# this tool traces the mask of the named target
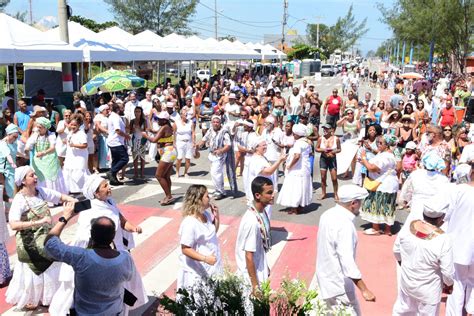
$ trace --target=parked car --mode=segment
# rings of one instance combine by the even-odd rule
[[[177,77],[178,75],[178,69],[172,68],[168,68],[166,71],[168,75],[172,75]]]
[[[321,66],[321,76],[334,76],[335,72],[334,71],[333,65],[327,64]]]
[[[210,70],[206,69],[202,69],[197,71],[196,70],[196,75],[202,82],[205,79],[209,81],[210,79]]]
[[[334,72],[334,74],[338,74],[339,73],[339,69],[337,65],[335,64],[333,65],[332,65]]]

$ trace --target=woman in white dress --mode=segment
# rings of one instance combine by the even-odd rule
[[[36,124],[37,132],[32,133],[27,142],[25,148],[29,151],[33,153],[31,164],[39,180],[39,186],[57,191],[63,194],[67,194],[69,192],[65,183],[59,160],[55,149],[56,139],[55,134],[49,131],[51,124],[49,119],[42,117],[36,119]]]
[[[72,245],[83,248],[88,247],[90,237],[91,221],[96,218],[104,216],[110,218],[115,224],[117,228],[113,243],[118,251],[124,250],[129,251],[135,246],[132,233],[142,233],[141,227],[130,223],[123,215],[111,197],[111,188],[108,181],[97,175],[92,175],[87,178],[83,191],[84,196],[91,201],[91,209],[80,212],[78,219],[75,239]],[[67,314],[73,302],[74,284],[74,272],[71,266],[65,264],[61,264],[59,278],[60,285],[53,298],[49,311],[52,316],[62,316]],[[139,272],[126,284],[126,288],[137,297],[137,301],[131,309],[134,309],[144,304],[148,301]]]
[[[62,168],[63,167],[66,154],[67,146],[66,141],[67,143],[67,136],[69,133],[69,125],[72,114],[72,110],[64,110],[63,115],[63,120],[59,121],[56,130],[57,136],[55,149]]]
[[[267,159],[265,155],[267,151],[268,146],[267,141],[264,137],[260,137],[255,140],[252,146],[254,153],[249,162],[248,176],[248,180],[250,184],[258,176],[262,176],[267,178],[271,180],[274,186],[274,192],[277,192],[278,183],[277,172],[280,165],[282,163],[286,160],[286,154],[280,154],[275,162],[271,162]],[[251,190],[251,186],[247,184],[246,191],[246,195],[249,205],[252,205],[253,197]],[[271,217],[271,204],[266,209],[267,215],[270,220]]]
[[[184,218],[180,226],[179,232],[181,248],[182,252],[180,256],[180,268],[178,273],[177,286],[178,289],[191,289],[202,280],[221,274],[223,270],[217,233],[219,226],[219,211],[217,207],[209,203],[210,200],[206,186],[200,185],[192,185],[188,189],[184,198],[183,213]]]
[[[88,111],[89,112],[85,112],[84,117],[84,133],[85,131],[87,137],[88,161],[88,168],[90,173],[94,173],[96,169],[95,164],[96,160],[94,156],[96,151],[95,144],[95,137],[96,139],[94,124],[92,117],[92,113]]]
[[[15,183],[17,187],[17,193],[13,200],[9,215],[9,223],[11,228],[18,233],[24,232],[28,230],[46,229],[50,229],[52,220],[51,216],[46,215],[38,220],[34,213],[39,214],[48,214],[47,203],[57,204],[61,202],[75,202],[76,200],[59,192],[38,186],[38,179],[33,169],[28,166],[23,166],[15,169]],[[23,262],[17,261],[15,265],[13,276],[6,294],[6,302],[10,304],[15,304],[20,309],[24,307],[30,309],[34,309],[40,304],[47,306],[51,303],[52,298],[59,285],[58,278],[60,263],[51,262],[43,257],[39,256],[39,261],[37,257],[33,262]]]
[[[182,160],[184,157],[185,161],[184,177],[187,177],[189,168],[191,163],[190,161],[193,156],[194,152],[195,140],[195,124],[192,120],[188,118],[188,109],[184,108],[180,111],[181,120],[174,121],[173,128],[175,135],[175,140],[177,153],[176,168],[177,177],[180,177],[180,169]]]
[[[289,151],[288,157],[286,161],[285,176],[281,190],[278,197],[277,203],[290,208],[289,214],[297,214],[305,206],[310,204],[312,199],[312,189],[311,170],[309,156],[311,152],[311,146],[306,139],[308,133],[308,129],[305,125],[297,124],[293,126],[292,131],[294,135],[295,142]]]
[[[80,114],[74,114],[70,120],[69,127],[70,132],[67,138],[67,147],[66,156],[64,164],[64,175],[70,193],[78,193],[82,191],[86,176],[90,175],[88,168],[88,157],[89,153],[88,151],[87,136],[84,131],[79,128],[83,122],[83,116]]]
[[[264,122],[264,128],[262,134],[266,141],[267,147],[264,157],[272,164],[276,162],[279,158],[282,152],[282,141],[284,133],[277,125],[276,117],[269,115]],[[274,189],[278,187],[278,170],[276,170],[274,174]]]

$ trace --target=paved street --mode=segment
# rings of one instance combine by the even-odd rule
[[[126,185],[113,188],[113,196],[120,206],[125,216],[132,222],[143,227],[143,234],[136,236],[136,247],[132,253],[152,303],[156,301],[155,297],[163,293],[173,294],[175,290],[180,251],[178,231],[181,219],[180,208],[181,202],[166,209],[159,205],[159,200],[163,198],[163,191],[154,177],[156,163],[152,162],[146,165],[147,182],[126,181]],[[334,204],[332,197],[322,201],[318,201],[320,180],[317,160],[313,185],[314,189],[313,202],[299,215],[290,215],[277,204],[274,208],[272,218],[272,233],[274,245],[269,255],[272,284],[275,288],[283,276],[299,277],[314,287],[317,224],[322,213]],[[360,233],[358,252],[358,259],[365,281],[377,296],[377,303],[366,303],[361,299],[363,315],[386,315],[390,313],[396,295],[395,262],[391,253],[392,245],[395,237],[382,236],[378,237],[366,236]],[[222,223],[219,233],[219,237],[224,260],[231,269],[235,269],[234,249],[240,217],[246,210],[245,197],[243,193],[237,197],[216,201],[222,215]],[[191,184],[205,184],[211,192],[213,189],[206,152],[202,150],[200,159],[193,162],[188,178],[172,178],[173,185],[172,191],[175,196],[182,197]],[[316,84],[316,88],[322,98],[328,97],[333,87],[340,87],[340,77],[326,77]],[[4,302],[4,288],[0,292],[0,314],[5,315],[24,315]],[[15,245],[13,235],[8,245],[11,262],[15,262]],[[135,312],[134,315],[152,315],[153,305],[149,305]],[[74,236],[75,220],[65,230],[64,237],[69,240]],[[361,87],[361,94],[371,90],[374,98],[378,99],[379,91],[370,89],[363,83]],[[359,231],[363,229],[364,222],[356,218],[356,226]],[[46,313],[46,308],[40,308],[34,314]],[[406,214],[398,214],[398,220],[403,222]],[[54,213],[57,219],[61,209],[55,209]],[[243,188],[242,181],[239,177],[239,187]],[[330,183],[327,192],[333,193]]]

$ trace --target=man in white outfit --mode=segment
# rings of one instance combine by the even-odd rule
[[[375,301],[375,296],[367,287],[362,279],[361,273],[355,261],[355,257],[357,242],[357,235],[353,220],[359,213],[362,202],[368,195],[367,190],[356,185],[351,184],[340,187],[338,191],[339,199],[338,203],[332,208],[328,210],[321,216],[319,226],[317,240],[317,250],[316,275],[321,297],[330,308],[341,304],[345,306],[352,307],[355,315],[361,315],[360,307],[355,292],[355,286],[358,287],[366,301]]]
[[[393,309],[393,315],[412,315],[429,316],[438,315],[443,287],[448,294],[452,291],[454,271],[452,252],[452,242],[448,235],[440,228],[449,205],[445,200],[435,198],[425,203],[423,213],[423,220],[418,219],[411,222],[409,230],[401,231],[399,241],[394,247],[394,254],[401,267],[398,297]]]
[[[455,316],[463,314],[463,306],[468,314],[474,314],[474,292],[472,291],[474,284],[474,234],[472,230],[474,221],[474,183],[471,170],[469,175],[471,179],[469,183],[458,185],[450,200],[454,202],[450,206],[445,219],[447,223],[447,234],[451,237],[453,244],[453,259],[455,272],[454,279],[453,292],[448,298],[446,308],[446,316]]]

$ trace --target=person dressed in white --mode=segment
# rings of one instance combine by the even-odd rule
[[[291,208],[290,213],[298,213],[302,208],[311,203],[312,197],[312,187],[311,172],[309,156],[311,151],[311,146],[306,139],[308,133],[308,129],[305,125],[297,124],[293,126],[292,130],[295,140],[293,147],[291,147],[286,163],[285,177],[283,183],[277,202],[279,204]]]
[[[474,179],[471,171],[468,176],[470,181],[465,184],[456,185],[456,190],[450,200],[450,206],[445,217],[445,221],[447,227],[446,231],[453,243],[453,259],[455,272],[453,290],[452,294],[448,296],[446,307],[446,316],[453,316],[462,315],[464,308],[468,314],[473,315],[474,311],[474,235],[472,231],[472,223],[474,223]],[[461,169],[461,164],[455,170]]]
[[[77,193],[82,192],[86,176],[90,175],[88,168],[88,161],[87,136],[84,131],[79,128],[83,122],[83,116],[80,114],[74,114],[69,124],[70,133],[67,137],[67,147],[66,156],[64,164],[64,177],[66,181],[66,185],[70,193]]]
[[[399,241],[394,247],[394,254],[401,267],[401,272],[398,297],[393,309],[393,316],[404,315],[438,315],[443,287],[447,287],[448,293],[452,290],[454,271],[452,252],[452,243],[449,235],[444,233],[440,228],[449,205],[440,199],[432,199],[424,203],[423,220],[418,219],[409,223],[410,229],[405,231],[401,231]]]
[[[108,134],[108,118],[110,110],[109,105],[103,104],[98,109],[99,113],[95,115],[94,119],[95,129],[97,133],[98,137],[98,165],[99,169],[109,169],[111,160],[110,151],[106,143]]]
[[[317,240],[316,276],[321,298],[325,301],[330,308],[341,304],[345,306],[352,307],[355,315],[361,315],[359,303],[356,297],[354,285],[358,287],[366,301],[375,301],[375,296],[367,287],[365,283],[362,279],[362,275],[355,261],[356,248],[357,244],[357,234],[353,221],[355,217],[359,215],[359,211],[362,204],[362,200],[368,196],[368,192],[364,189],[354,184],[340,186],[338,193],[339,199],[337,204],[322,214],[320,219]]]
[[[264,156],[269,162],[271,164],[275,163],[280,157],[282,152],[282,142],[284,133],[276,124],[277,122],[274,116],[268,116],[265,120],[264,125],[264,129],[262,133],[262,137],[266,140],[267,149]],[[276,170],[272,180],[275,185],[278,183],[278,170]]]
[[[255,128],[254,124],[252,120],[248,119],[239,123],[244,126],[245,135],[245,139],[242,139],[240,144],[238,144],[238,149],[244,156],[245,154],[243,169],[242,178],[244,186],[244,191],[249,193],[251,181],[249,177],[249,173],[250,163],[254,153],[254,148],[252,147],[255,143],[258,137],[257,133],[255,132]]]
[[[183,219],[179,231],[181,248],[180,261],[180,268],[178,273],[177,288],[182,289],[193,290],[194,286],[200,286],[201,280],[220,275],[223,271],[223,266],[220,253],[219,242],[217,236],[217,232],[219,228],[219,212],[218,207],[209,203],[210,200],[207,189],[204,185],[192,185],[188,189],[184,198],[183,213]]]
[[[257,293],[261,284],[269,278],[270,271],[268,264],[267,253],[271,248],[272,245],[270,227],[270,221],[265,211],[266,206],[273,204],[274,198],[274,192],[272,180],[264,177],[258,176],[251,183],[253,198],[253,205],[249,207],[243,216],[239,227],[235,251],[236,261],[238,269],[238,273],[244,277],[251,287],[249,289],[255,296]]]
[[[151,110],[153,106],[152,98],[152,94],[151,90],[147,90],[145,94],[145,98],[140,101],[138,105],[139,106],[143,109],[143,114],[144,114],[146,118],[148,118],[151,112]]]
[[[240,117],[240,105],[236,103],[236,96],[234,93],[230,93],[228,98],[229,102],[224,106],[226,125],[229,129],[230,130],[232,130],[233,126],[235,123]]]
[[[29,166],[23,166],[15,169],[15,184],[17,187],[17,193],[13,199],[9,215],[9,224],[12,230],[17,231],[18,234],[28,234],[29,230],[35,231],[39,229],[49,229],[51,226],[52,218],[45,209],[48,203],[56,204],[64,202],[74,202],[76,200],[68,196],[47,188],[37,187],[38,179],[33,169]],[[16,304],[17,309],[25,308],[33,310],[40,304],[47,306],[50,305],[53,295],[59,286],[58,277],[60,267],[60,263],[52,262],[38,254],[34,262],[25,262],[17,261],[14,268],[13,276],[6,293],[6,302],[10,304]],[[37,219],[36,214],[45,215],[41,219]]]
[[[195,144],[195,124],[192,120],[187,117],[188,110],[184,108],[180,110],[181,119],[177,121],[173,124],[173,128],[175,135],[175,140],[177,153],[176,168],[177,177],[180,177],[180,170],[181,164],[183,157],[185,160],[184,178],[188,176],[188,171],[190,167],[191,163],[191,158],[193,157]]]
[[[57,154],[61,164],[61,166],[63,166],[66,154],[67,146],[66,141],[67,143],[67,137],[69,133],[69,125],[71,118],[72,114],[72,110],[64,110],[63,115],[64,119],[60,121],[59,122],[56,128],[56,132],[57,134],[55,150],[56,150]]]
[[[91,235],[91,226],[94,219],[101,217],[107,217],[114,222],[116,229],[115,236],[113,242],[117,251],[130,251],[134,246],[133,232],[140,234],[142,231],[141,227],[131,223],[124,217],[111,197],[111,188],[108,182],[100,176],[95,174],[88,177],[86,181],[82,192],[85,197],[91,201],[91,208],[80,212],[78,217],[76,235],[72,245],[77,247],[88,248]],[[55,292],[48,312],[53,316],[59,316],[66,315],[73,304],[74,282],[74,272],[71,266],[64,263],[61,266],[58,279],[60,283],[59,289]],[[139,273],[135,272],[131,280],[126,283],[126,288],[137,297],[137,302],[133,305],[132,309],[136,308],[146,303],[148,299],[141,280]],[[125,306],[126,310],[129,308]]]
[[[140,104],[139,103],[136,97],[136,93],[135,92],[131,92],[128,97],[128,103],[127,101],[124,107],[124,115],[128,122],[135,118],[134,112],[135,108],[136,107]]]
[[[267,149],[267,142],[265,138],[261,137],[255,139],[251,147],[254,153],[249,162],[248,174],[247,175],[248,179],[248,183],[252,183],[253,179],[254,179],[258,176],[262,176],[267,178],[271,180],[275,184],[274,191],[277,192],[277,180],[276,173],[281,163],[283,163],[286,159],[286,154],[281,154],[275,162],[270,162],[265,156]],[[251,189],[251,185],[247,185],[245,192],[249,205],[251,205],[253,200],[253,195]],[[268,218],[271,218],[271,204],[264,210],[267,212]]]
[[[211,163],[210,171],[215,190],[214,199],[219,200],[225,198],[226,196],[224,189],[224,169],[225,167],[231,188],[234,193],[237,191],[237,184],[235,174],[235,166],[234,157],[232,149],[232,142],[229,134],[228,129],[222,127],[221,120],[219,116],[214,115],[211,120],[212,124],[212,128],[208,130],[206,134],[197,145],[198,149],[206,143],[209,149],[209,154],[208,158]]]

